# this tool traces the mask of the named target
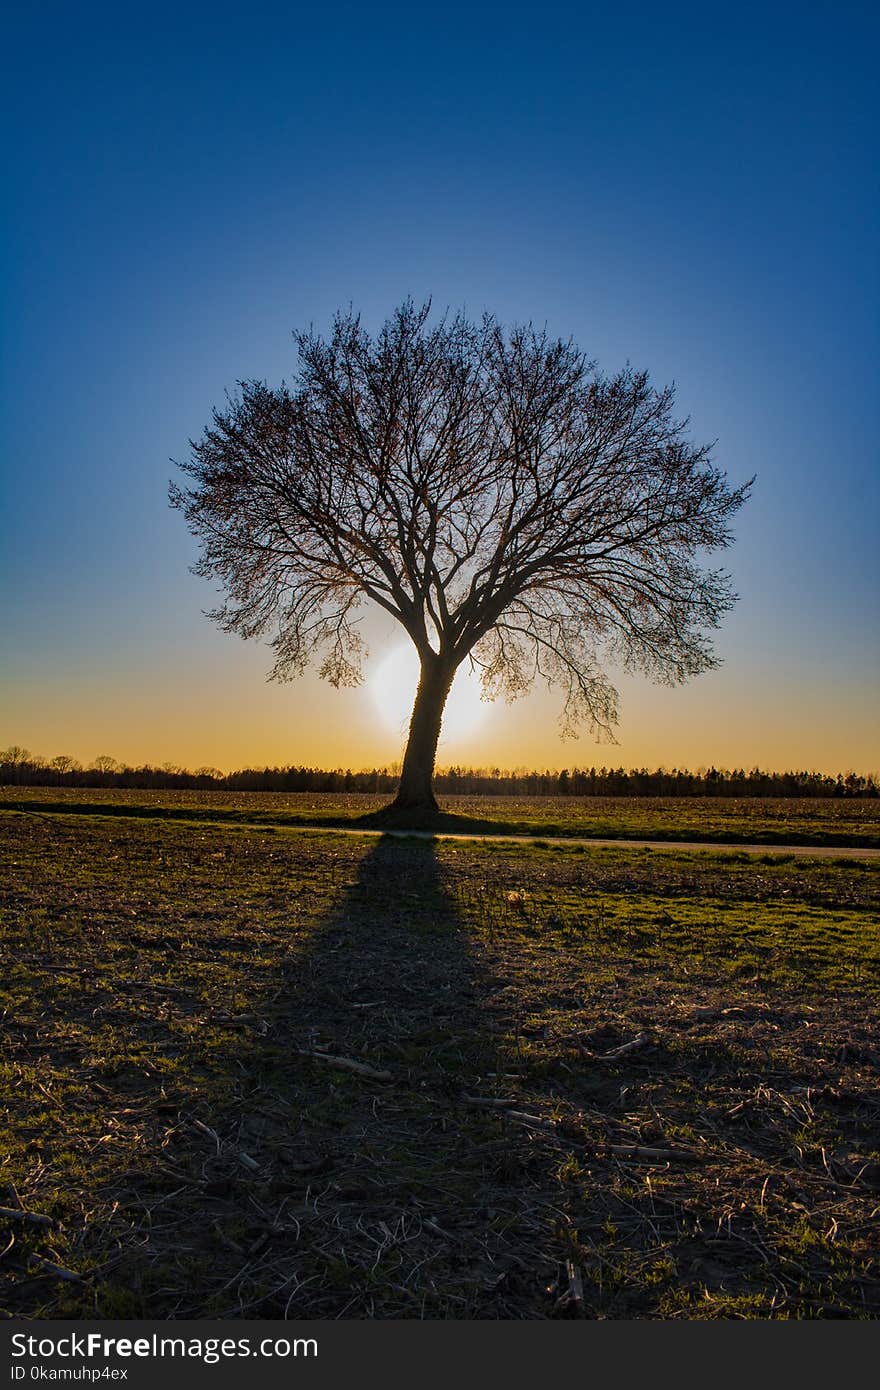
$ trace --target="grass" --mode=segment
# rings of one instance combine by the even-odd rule
[[[667,798],[485,797],[443,797],[443,815],[435,822],[438,830],[480,833],[711,842],[880,847],[880,799]],[[0,787],[0,808],[13,806],[70,813],[162,816],[166,818],[252,824],[353,828],[368,823],[387,802],[387,796],[366,794],[275,793],[210,791],[204,792]]]
[[[50,1218],[0,1217],[0,1303],[7,1313],[34,1317],[875,1318],[880,1311],[875,1225],[880,1197],[877,1006],[880,983],[879,865],[869,861],[483,843],[344,837],[147,816],[27,815],[0,812],[2,1078],[0,1204]]]

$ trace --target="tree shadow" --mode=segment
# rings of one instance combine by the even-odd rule
[[[478,956],[432,841],[388,836],[369,846],[338,909],[315,930],[304,949],[283,964],[284,1002],[273,1023],[272,1062],[263,1083],[290,1111],[292,1141],[275,1165],[281,1184],[291,1183],[291,1196],[279,1205],[281,1224],[293,1201],[298,1225],[294,1275],[281,1263],[282,1287],[261,1303],[260,1316],[510,1317],[506,1298],[521,1267],[554,1269],[543,1252],[545,1225],[534,1216],[527,1184],[511,1202],[523,1170],[493,1106],[476,1102],[500,1094],[498,1038],[484,1004],[495,984]],[[523,1261],[523,1239],[531,1229],[536,1249]]]

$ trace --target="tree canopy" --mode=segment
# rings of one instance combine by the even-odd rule
[[[541,676],[561,691],[563,730],[610,734],[617,718],[617,696],[604,671],[611,659],[663,681],[678,682],[716,665],[708,636],[735,600],[726,572],[703,566],[703,556],[730,544],[730,520],[748,494],[750,483],[734,489],[674,412],[674,389],[652,387],[647,373],[628,367],[606,378],[577,346],[529,325],[506,330],[489,314],[474,324],[461,314],[430,324],[430,307],[406,301],[373,338],[353,312],[339,314],[327,339],[313,329],[295,334],[300,367],[294,386],[241,381],[181,466],[190,486],[170,488],[172,504],[181,509],[202,550],[195,572],[221,582],[226,602],[211,615],[225,629],[247,638],[270,633],[277,679],[294,678],[320,652],[320,674],[336,685],[359,683],[364,649],[356,620],[365,600],[394,616],[416,646],[422,667],[398,800],[401,806],[432,806],[431,781],[443,707],[456,670],[466,658],[479,665],[487,695],[515,698]]]

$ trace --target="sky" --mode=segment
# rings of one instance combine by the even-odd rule
[[[439,762],[486,766],[752,766],[871,772],[880,768],[880,521],[877,116],[873,64],[880,25],[864,5],[495,5],[224,5],[20,6],[6,18],[2,94],[5,140],[0,401],[0,746],[155,764],[377,766],[400,759],[402,730],[378,711],[371,677],[401,640],[384,618],[366,617],[367,686],[338,693],[311,674],[291,686],[266,683],[272,652],[216,630],[203,615],[218,595],[189,572],[196,546],[166,498],[174,467],[238,379],[290,380],[297,370],[291,330],[330,322],[349,303],[375,328],[405,296],[510,322],[531,320],[575,341],[609,373],[629,361],[677,387],[677,405],[734,483],[758,476],[723,559],[741,599],[715,638],[722,667],[673,690],[611,671],[622,697],[617,746],[559,740],[558,702],[543,690],[442,740]]]

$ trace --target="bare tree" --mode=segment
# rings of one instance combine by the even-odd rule
[[[103,774],[109,774],[119,769],[120,765],[116,759],[109,755],[98,755],[94,760],[92,765],[94,769]]]
[[[73,756],[61,754],[52,758],[49,763],[49,768],[61,777],[69,772],[81,770],[81,764]]]
[[[27,749],[18,745],[11,745],[0,753],[0,763],[16,768],[34,761],[34,755]]]
[[[489,315],[476,325],[460,315],[429,326],[429,308],[407,301],[372,339],[352,312],[337,315],[329,341],[313,331],[295,334],[300,361],[295,387],[243,381],[180,466],[191,484],[170,493],[202,547],[195,573],[222,582],[227,602],[210,617],[245,638],[273,632],[274,678],[292,679],[321,651],[320,674],[336,686],[358,684],[364,651],[357,612],[366,599],[397,619],[416,647],[421,667],[395,807],[407,812],[436,810],[432,780],[443,710],[456,670],[466,658],[478,665],[487,696],[517,697],[539,676],[561,689],[563,733],[583,724],[609,736],[617,718],[617,697],[601,666],[610,657],[672,684],[716,665],[707,636],[735,600],[725,572],[701,567],[701,554],[730,544],[729,520],[746,498],[750,483],[734,490],[673,412],[673,388],[652,388],[646,373],[628,367],[606,379],[573,343],[554,340],[530,325],[506,331]]]
[[[42,759],[22,746],[18,745],[12,745],[0,752],[0,782],[7,782],[13,784],[19,784],[27,780],[29,774],[42,763]]]

